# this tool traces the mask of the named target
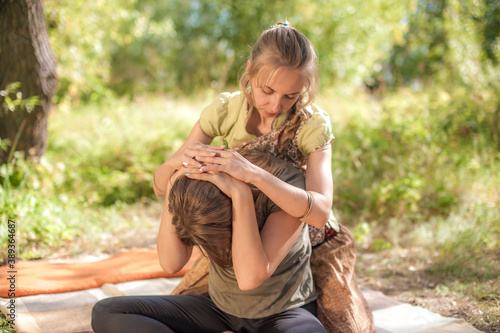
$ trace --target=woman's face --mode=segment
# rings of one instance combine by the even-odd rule
[[[305,84],[305,78],[300,72],[283,67],[279,67],[266,82],[263,83],[259,86],[255,78],[251,80],[252,86],[252,93],[255,105],[260,115],[261,119],[274,119],[281,113],[288,111],[295,103],[303,91]]]

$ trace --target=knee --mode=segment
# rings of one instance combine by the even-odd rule
[[[93,329],[95,333],[103,332],[107,332],[106,324],[110,322],[110,316],[112,316],[113,310],[112,311],[113,305],[113,298],[108,298],[99,301],[94,305],[92,309],[91,320],[91,324]]]

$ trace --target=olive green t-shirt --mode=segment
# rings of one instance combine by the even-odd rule
[[[317,292],[314,285],[310,265],[311,245],[308,232],[308,227],[305,223],[302,231],[292,248],[277,268],[273,275],[266,280],[258,287],[252,290],[240,290],[233,269],[229,268],[225,269],[211,262],[209,270],[209,294],[217,307],[229,314],[242,318],[262,318],[304,305],[313,301],[317,298]],[[290,184],[301,188],[305,188],[304,176],[292,165],[288,164],[278,178]],[[281,209],[269,200],[262,219],[259,223],[259,231],[263,226],[267,217],[272,213]]]

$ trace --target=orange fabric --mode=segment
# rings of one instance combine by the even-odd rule
[[[106,283],[118,283],[130,281],[166,277],[179,277],[184,275],[200,255],[199,251],[195,248],[191,258],[181,271],[175,274],[168,274],[161,268],[156,250],[152,249],[134,249],[97,262],[77,263],[52,263],[44,261],[17,261],[15,267],[15,297],[41,294],[58,293],[88,289],[97,288]],[[8,279],[12,274],[9,266],[2,266],[0,270],[0,297],[9,297],[11,283]]]

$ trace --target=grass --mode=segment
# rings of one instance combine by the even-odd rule
[[[498,320],[500,261],[500,170],[500,155],[492,117],[496,113],[497,97],[487,91],[474,94],[459,88],[451,90],[433,88],[424,91],[399,90],[380,97],[367,96],[364,92],[340,88],[324,91],[316,102],[331,114],[336,141],[333,146],[332,170],[335,184],[334,209],[341,222],[353,230],[360,252],[358,267],[361,281],[410,303],[419,304],[446,315],[455,315],[466,319],[482,330],[500,326]],[[75,107],[60,105],[52,112],[49,122],[50,141],[48,150],[39,163],[25,162],[18,154],[13,164],[0,167],[0,208],[2,221],[15,219],[18,257],[26,259],[111,253],[133,246],[154,246],[161,205],[154,197],[151,187],[152,172],[181,145],[202,109],[214,96],[208,93],[197,100],[159,96],[144,96],[134,101],[111,100],[103,104],[91,104]],[[6,248],[6,224],[2,222],[0,229],[2,249]],[[470,312],[452,302],[469,306]],[[463,312],[453,314],[454,308]]]

